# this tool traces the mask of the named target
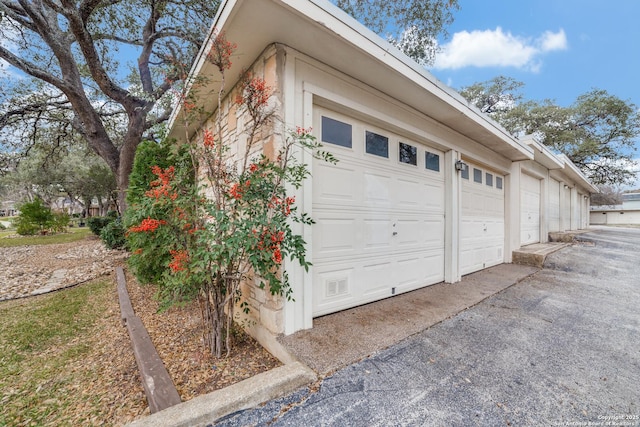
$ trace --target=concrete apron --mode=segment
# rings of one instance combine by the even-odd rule
[[[132,427],[193,426],[207,425],[222,417],[286,395],[329,374],[389,347],[416,333],[420,332],[477,304],[489,297],[525,279],[539,270],[535,267],[511,264],[503,264],[465,276],[460,282],[453,284],[441,283],[348,310],[314,319],[313,329],[301,331],[274,341],[264,347],[279,348],[277,356],[285,365],[230,386],[179,404],[128,424]]]
[[[362,306],[314,319],[313,327],[279,339],[283,346],[296,358],[317,372],[320,376],[324,376],[393,345],[444,320],[525,279],[539,270],[535,267],[511,264],[502,264],[463,277],[460,282],[452,284],[440,283]]]

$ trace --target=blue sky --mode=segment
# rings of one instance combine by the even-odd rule
[[[523,93],[526,99],[553,99],[561,106],[570,106],[578,96],[594,88],[603,89],[640,107],[640,0],[522,0],[458,0],[461,9],[454,14],[455,20],[449,28],[450,38],[440,43],[444,51],[437,56],[435,65],[429,69],[435,76],[446,84],[457,89],[501,75],[512,77],[524,83]],[[640,141],[638,141],[635,157],[640,159]]]

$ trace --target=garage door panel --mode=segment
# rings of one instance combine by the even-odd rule
[[[561,231],[560,216],[560,182],[552,178],[549,181],[549,231],[554,232]]]
[[[398,178],[395,190],[395,200],[397,208],[419,208],[425,205],[425,196],[422,191],[423,185],[418,180]]]
[[[390,250],[392,245],[392,221],[389,219],[373,219],[369,218],[364,220],[364,250]]]
[[[493,194],[489,194],[485,199],[485,211],[489,217],[504,217],[504,199],[501,194],[499,195]]]
[[[391,175],[384,175],[366,172],[364,174],[364,202],[366,206],[374,206],[387,207],[391,205],[392,183],[392,179]]]
[[[326,314],[347,308],[423,287],[427,283],[437,283],[444,279],[442,269],[444,259],[441,251],[424,251],[418,253],[400,254],[389,257],[369,257],[361,259],[338,262],[320,263],[314,264],[313,273],[314,292],[313,303],[315,316]]]
[[[405,259],[398,261],[398,277],[396,283],[396,288],[401,288],[406,289],[415,288],[423,282],[425,269],[421,257],[415,255],[409,259]]]
[[[476,183],[471,175],[471,179],[462,179],[462,202],[460,232],[460,253],[459,268],[462,275],[468,274],[504,262],[504,229],[505,225],[504,214],[504,191],[491,185],[486,185],[486,182]],[[493,171],[483,170],[482,176],[486,178],[486,171],[495,177],[503,177]],[[470,166],[475,169],[481,169],[481,166]]]
[[[331,307],[337,307],[346,308],[353,304],[357,301],[356,297],[357,293],[353,287],[356,268],[347,264],[337,264],[329,268],[323,268],[317,265],[314,269],[314,284],[313,291],[314,313],[319,314],[325,314],[331,311]]]
[[[425,209],[430,212],[434,212],[438,213],[440,212],[444,212],[445,206],[444,194],[442,194],[442,189],[440,190],[441,192],[439,195],[435,194],[437,190],[431,187],[427,186],[425,193]],[[441,188],[445,186],[443,184]]]
[[[345,204],[343,203],[353,204],[357,203],[359,198],[357,191],[359,188],[358,182],[360,174],[356,172],[355,168],[351,167],[347,164],[340,164],[340,166],[333,166],[329,164],[321,163],[317,163],[314,167],[314,175],[322,176],[322,179],[314,181],[314,202],[320,203],[339,204]],[[352,185],[344,185],[349,182]]]
[[[314,249],[314,254],[319,257],[342,256],[354,253],[357,249],[357,240],[358,234],[353,231],[357,229],[357,219],[325,218],[317,221],[317,234],[314,239],[316,246]]]
[[[444,157],[443,153],[407,140],[418,149],[418,166],[411,166],[397,162],[398,145],[401,138],[379,129],[375,131],[389,139],[388,158],[365,153],[364,136],[357,133],[369,127],[364,123],[348,118],[352,130],[352,149],[347,149],[324,142],[324,148],[333,152],[339,161],[336,166],[314,159],[313,168],[313,181],[312,216],[316,222],[312,229],[312,244],[313,315],[318,316],[391,296],[398,293],[436,283],[444,279],[444,174],[426,168],[426,151]],[[318,108],[318,124],[324,112]]]
[[[521,239],[520,243],[524,245],[536,243],[540,241],[540,202],[541,198],[540,191],[540,179],[524,174],[521,177],[521,201],[520,205],[521,219]]]
[[[369,262],[364,264],[361,271],[361,280],[357,281],[363,285],[361,291],[362,295],[366,298],[387,297],[390,292],[389,290],[393,279],[391,274],[393,270],[393,263],[388,260],[380,260],[374,263]]]
[[[461,250],[460,259],[460,266],[461,274],[466,274],[483,269],[483,258],[484,254],[482,250],[483,248],[482,242],[467,241],[464,249]]]

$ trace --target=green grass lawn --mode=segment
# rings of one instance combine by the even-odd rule
[[[96,281],[82,286],[34,298],[0,302],[0,426],[72,425],[72,421],[63,419],[69,408],[91,405],[90,397],[82,394],[74,385],[89,382],[99,374],[95,369],[83,369],[82,361],[92,348],[92,337],[96,334],[97,322],[106,315],[105,300],[109,298],[112,286],[108,281]]]
[[[68,243],[83,240],[92,233],[88,227],[73,227],[68,229],[68,233],[64,233],[41,236],[29,236],[9,237],[16,235],[15,230],[6,230],[0,231],[0,247],[11,247],[27,245],[37,245],[61,243]]]

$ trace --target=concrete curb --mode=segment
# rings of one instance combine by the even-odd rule
[[[241,410],[248,409],[270,400],[282,397],[316,380],[317,376],[314,371],[299,362],[293,362],[252,377],[248,379],[224,388],[163,410],[128,424],[129,427],[180,427],[203,426],[214,423],[217,419]]]

